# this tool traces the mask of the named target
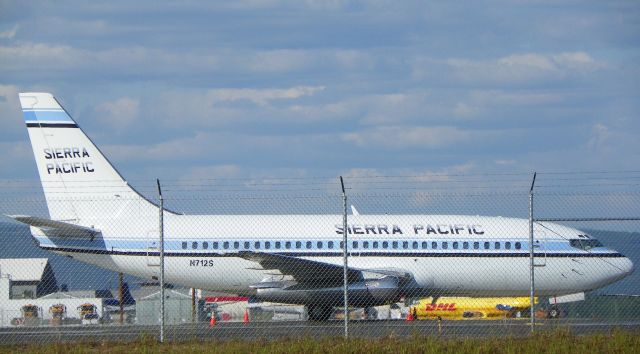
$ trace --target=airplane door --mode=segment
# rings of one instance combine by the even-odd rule
[[[544,231],[535,231],[534,236],[534,251],[535,255],[534,262],[534,266],[539,267],[546,266],[547,260],[546,234]]]
[[[147,266],[152,267],[160,267],[159,246],[159,230],[152,230],[147,232],[146,239],[146,260]]]

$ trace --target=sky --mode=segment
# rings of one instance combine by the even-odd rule
[[[53,93],[126,178],[131,180],[227,178],[307,177],[499,173],[529,173],[533,171],[616,171],[637,169],[640,159],[640,2],[634,1],[483,1],[459,3],[448,1],[308,1],[244,0],[224,2],[174,1],[0,1],[0,180],[37,179],[37,173],[17,97],[19,91],[47,91]]]

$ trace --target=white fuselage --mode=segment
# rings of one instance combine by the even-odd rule
[[[411,273],[419,286],[438,294],[484,296],[526,296],[530,288],[528,219],[444,215],[440,216],[424,215],[361,215],[349,217],[348,240],[349,267],[359,269],[396,269]],[[257,263],[236,256],[241,251],[275,253],[339,265],[343,263],[341,246],[341,215],[268,215],[190,216],[165,213],[165,278],[167,282],[197,288],[251,294],[249,286],[278,276],[276,271],[262,269]],[[617,252],[601,247],[585,250],[572,247],[569,241],[585,233],[561,225],[546,223],[534,227],[535,243],[535,269],[536,295],[558,295],[586,291],[607,285],[629,274],[633,269],[632,263]],[[122,217],[117,219],[94,219],[81,222],[102,231],[102,235],[93,240],[62,238],[54,239],[33,233],[42,247],[68,255],[78,260],[144,278],[157,278],[159,273],[158,241],[159,237],[158,227],[149,220]]]

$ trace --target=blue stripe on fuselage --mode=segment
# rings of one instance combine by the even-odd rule
[[[530,256],[528,252],[491,252],[487,253],[475,252],[389,252],[349,252],[351,257],[408,257],[412,258],[447,257],[495,258],[524,258]],[[160,254],[156,251],[145,252],[129,250],[117,250],[66,248],[41,246],[45,250],[70,253],[114,255],[141,256],[151,256],[156,257]],[[542,258],[620,258],[625,256],[617,252],[599,253],[586,253],[536,253],[534,257]],[[190,252],[169,252],[165,253],[165,257],[239,257],[238,251],[224,252],[206,252],[202,251],[198,252],[188,251]],[[342,252],[282,252],[282,250],[271,250],[263,253],[271,253],[284,256],[297,257],[343,257]]]
[[[320,249],[314,246],[318,239],[303,241],[313,241],[313,248],[306,248],[306,242],[302,248],[274,248],[275,240],[262,240],[262,247],[245,249],[243,243],[251,241],[251,247],[256,240],[241,239],[229,240],[223,240],[217,239],[219,248],[213,249],[191,248],[191,241],[187,242],[188,249],[183,248],[183,240],[169,240],[165,242],[165,249],[168,254],[193,257],[219,255],[231,256],[241,251],[263,252],[299,256],[329,256],[342,254],[338,240],[334,240],[336,248],[331,249],[327,247]],[[68,252],[118,254],[152,254],[156,252],[157,240],[145,239],[109,239],[97,238],[93,240],[82,238],[51,238],[44,236],[34,236],[42,248],[59,250]],[[349,247],[349,253],[353,255],[373,256],[455,257],[516,257],[529,256],[528,243],[522,242],[522,249],[446,249],[380,248],[356,249]],[[589,251],[580,251],[570,246],[565,240],[545,241],[546,248],[536,250],[536,254],[554,257],[608,257],[619,253],[605,248],[593,249]],[[270,241],[272,246],[269,250],[264,248],[264,241]],[[240,248],[233,249],[234,242],[239,242]],[[228,243],[229,248],[223,249],[223,243]],[[515,242],[504,238],[503,243],[507,241]],[[325,242],[330,240],[321,239]]]

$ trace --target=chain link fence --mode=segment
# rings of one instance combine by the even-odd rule
[[[530,192],[531,176],[523,174],[390,176],[359,175],[345,176],[347,222],[344,228],[344,201],[338,179],[297,179],[162,181],[164,220],[155,206],[161,204],[155,182],[135,185],[141,195],[121,193],[110,183],[86,185],[87,197],[66,198],[63,185],[58,193],[43,198],[34,182],[4,181],[0,190],[0,238],[3,245],[0,256],[0,335],[3,343],[23,343],[35,341],[134,340],[144,335],[170,341],[191,339],[206,340],[296,337],[344,336],[346,325],[350,336],[427,335],[481,336],[524,335],[533,330],[609,331],[614,328],[637,328],[640,323],[640,280],[632,267],[640,262],[640,194],[637,187],[638,173],[542,174]],[[531,305],[531,252],[533,248],[534,288],[533,311]],[[348,307],[344,307],[345,277],[347,281]],[[530,219],[530,196],[534,207]]]

